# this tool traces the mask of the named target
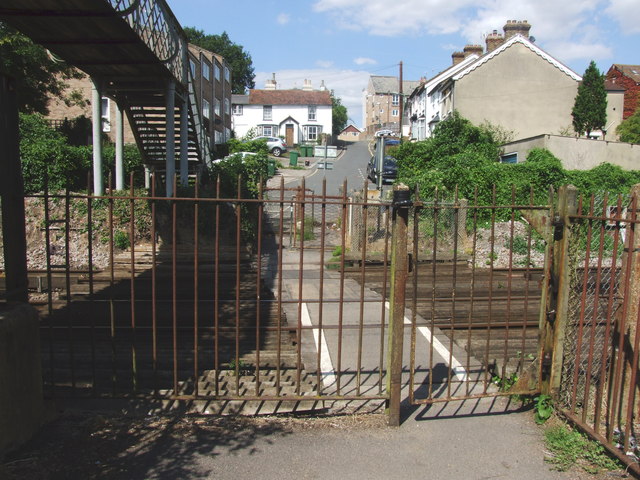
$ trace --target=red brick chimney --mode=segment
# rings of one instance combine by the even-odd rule
[[[503,35],[498,33],[497,30],[492,30],[494,31],[486,36],[486,47],[487,53],[491,52],[503,45],[505,40]]]
[[[504,40],[507,41],[512,37],[517,34],[519,34],[526,38],[529,38],[529,30],[531,29],[531,25],[526,20],[522,21],[511,20],[507,20],[507,21],[503,28],[504,32]]]
[[[453,65],[456,65],[462,62],[465,58],[465,54],[462,52],[454,52],[453,51],[452,56]]]
[[[464,56],[465,59],[471,55],[476,54],[481,57],[483,54],[483,47],[480,45],[466,45],[463,50]]]

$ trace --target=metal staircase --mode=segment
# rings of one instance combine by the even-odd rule
[[[0,6],[0,20],[10,24],[66,61],[82,70],[102,84],[102,94],[114,99],[127,115],[137,143],[147,164],[163,170],[166,164],[167,149],[166,140],[166,102],[167,84],[174,82],[177,100],[173,117],[175,121],[175,156],[178,168],[180,156],[180,102],[185,101],[188,106],[188,154],[190,165],[206,163],[211,157],[210,141],[200,117],[200,106],[193,87],[193,79],[188,64],[188,42],[179,23],[164,0],[70,0],[63,2],[56,0],[3,0]]]

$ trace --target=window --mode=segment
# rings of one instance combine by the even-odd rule
[[[189,59],[189,65],[192,77],[195,78],[196,72],[196,66],[195,62],[191,59]]]
[[[308,108],[308,120],[311,121],[316,121],[316,106],[314,105],[310,105]]]
[[[226,65],[224,68],[224,77],[227,82],[230,82],[230,70]]]
[[[507,154],[501,155],[500,159],[501,163],[507,163],[512,164],[517,163],[518,159],[518,153],[516,152],[515,152]]]
[[[202,62],[202,75],[206,80],[210,80],[210,66],[206,62]]]
[[[101,105],[102,131],[105,132],[111,132],[110,113],[110,102],[109,98],[102,97],[101,101]]]
[[[395,106],[399,106],[399,102],[400,96],[399,94],[393,94],[392,97],[392,105]]]
[[[216,80],[220,81],[220,68],[216,63],[214,66],[214,73]]]
[[[215,106],[214,111],[215,115],[220,116],[221,108],[221,103],[219,99],[215,99]]]
[[[321,132],[321,126],[310,125],[305,127],[304,128],[306,132],[306,140],[309,141],[313,141],[317,140],[319,135]]]
[[[230,102],[228,98],[225,98],[224,101],[224,111],[225,115],[229,115],[230,111]]]
[[[210,104],[208,100],[204,99],[203,100],[203,116],[208,119],[209,117],[210,119]]]
[[[214,133],[214,140],[216,144],[220,144],[223,143],[222,132],[216,130]]]
[[[233,105],[233,114],[238,116],[243,115],[243,105]]]
[[[274,135],[273,132],[273,126],[269,125],[264,125],[266,126],[262,126],[262,135],[265,136],[270,136]]]
[[[270,105],[264,105],[263,108],[263,119],[264,121],[268,121],[272,120],[272,106]]]
[[[231,130],[229,128],[225,127],[225,133],[224,131],[225,136],[224,140],[225,142],[229,140],[231,137]]]
[[[398,109],[393,109],[392,112],[392,116],[398,116],[398,111],[399,113]]]

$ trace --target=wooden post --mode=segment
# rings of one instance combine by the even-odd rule
[[[19,128],[18,111],[14,81],[8,77],[0,74],[0,172],[0,186],[2,221],[2,230],[5,265],[7,300],[14,302],[28,302],[28,288],[25,223],[24,190],[19,151]]]
[[[560,387],[562,371],[564,337],[568,314],[568,305],[570,293],[569,247],[571,228],[571,216],[576,214],[577,208],[577,190],[573,185],[560,187],[557,212],[553,220],[553,238],[550,246],[547,250],[547,257],[551,258],[551,263],[548,267],[549,287],[550,291],[542,305],[544,309],[541,313],[541,333],[542,337],[540,353],[540,386],[542,394],[555,394]]]
[[[402,383],[405,296],[406,283],[408,275],[407,231],[409,208],[409,188],[403,184],[396,184],[393,191],[393,208],[391,258],[391,270],[390,305],[388,335],[388,349],[386,387],[389,396],[387,406],[388,422],[389,426],[399,426]]]

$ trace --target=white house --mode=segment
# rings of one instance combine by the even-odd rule
[[[251,89],[248,95],[233,95],[233,113],[232,117],[233,127],[236,137],[243,137],[253,128],[257,135],[276,136],[283,137],[288,145],[317,141],[321,133],[332,134],[332,104],[330,92],[322,86],[320,90],[312,90],[309,81],[305,81],[305,86],[301,89],[276,90],[272,87],[263,90]],[[271,85],[276,86],[274,81]]]
[[[458,72],[477,60],[480,56],[476,53],[468,54],[464,59],[458,58],[458,52],[452,56],[456,63],[427,81],[420,84],[409,97],[405,108],[409,118],[411,130],[410,132],[411,138],[419,141],[424,139],[430,137],[434,127],[440,120],[439,115],[441,98],[440,91],[434,91],[435,88],[444,81],[450,78]]]

